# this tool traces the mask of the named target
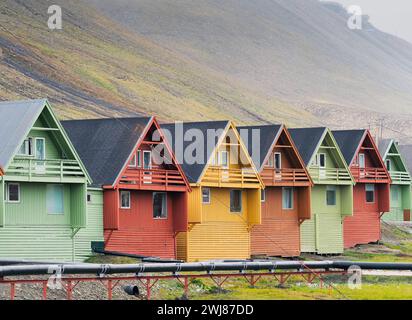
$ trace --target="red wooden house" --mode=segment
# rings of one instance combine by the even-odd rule
[[[239,127],[239,131],[246,144],[257,169],[261,175],[266,188],[262,192],[261,204],[262,208],[262,224],[253,226],[251,236],[251,253],[256,256],[261,255],[291,257],[300,255],[300,226],[303,221],[311,218],[311,190],[312,182],[305,165],[286,127],[282,125],[267,125],[265,126],[257,126]]]
[[[334,131],[333,133],[344,155],[345,159],[349,166],[356,183],[354,190],[354,216],[346,217],[344,221],[344,245],[346,249],[360,244],[366,244],[379,241],[381,237],[381,215],[390,211],[390,187],[391,179],[377,147],[369,131],[370,130],[346,130],[344,131]]]
[[[191,190],[188,182],[164,137],[155,118],[143,118],[103,119],[66,121],[62,124],[77,148],[81,157],[93,178],[96,187],[102,187],[104,191],[104,226],[105,250],[124,253],[165,258],[176,258],[176,237],[178,233],[187,231],[187,193]]]

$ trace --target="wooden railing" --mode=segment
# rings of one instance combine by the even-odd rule
[[[265,185],[272,185],[284,183],[304,183],[310,181],[304,169],[286,169],[288,168],[281,169],[277,169],[267,168],[262,171],[261,176],[263,181]]]
[[[245,168],[243,169],[226,169],[219,167],[210,167],[204,177],[202,181],[205,185],[219,186],[223,186],[226,184],[237,184],[240,186],[245,186],[253,184],[255,185],[259,183],[259,181],[255,173],[252,169]]]
[[[389,180],[388,178],[389,178],[385,169],[381,168],[351,168],[351,172],[354,178],[359,181],[360,180],[376,181],[380,181]]]
[[[322,168],[310,168],[309,171],[313,181],[316,183],[327,183],[329,182],[346,183],[351,181],[351,177],[350,173],[346,170],[337,168],[338,169]]]
[[[61,179],[67,178],[80,177],[84,177],[84,173],[76,160],[61,160],[63,159],[55,160],[19,159],[14,159],[8,168],[6,174],[10,176],[25,176],[29,178],[36,177],[57,177]]]
[[[390,171],[391,178],[393,183],[403,183],[408,184],[406,183],[411,183],[411,177],[409,173],[408,172],[396,171]]]
[[[125,185],[129,185],[137,188],[148,189],[153,188],[153,186],[157,186],[170,187],[174,186],[186,188],[185,182],[179,171],[175,170],[155,169],[143,170],[145,169],[129,169],[126,175],[122,176],[120,180],[120,184]]]

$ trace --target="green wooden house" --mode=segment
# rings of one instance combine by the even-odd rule
[[[312,207],[312,218],[303,222],[301,226],[301,251],[306,253],[329,254],[337,254],[342,253],[344,249],[343,234],[343,221],[345,217],[353,215],[353,189],[354,181],[352,176],[340,149],[333,136],[332,132],[327,128],[301,128],[289,130],[293,139],[306,165],[314,184],[311,197]]]
[[[0,117],[2,124],[0,128],[0,202],[0,258],[13,259],[23,259],[39,261],[81,261],[91,254],[91,242],[103,241],[102,194],[99,189],[88,189],[88,185],[91,181],[86,170],[47,100],[27,100],[29,101],[0,102]]]
[[[392,182],[390,189],[391,196],[390,203],[391,211],[382,216],[383,221],[410,221],[411,199],[411,176],[405,160],[397,142],[392,139],[384,139],[379,142],[379,150],[387,168],[391,176]]]

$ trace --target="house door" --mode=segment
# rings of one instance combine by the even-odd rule
[[[35,145],[36,149],[35,156],[36,161],[35,164],[35,172],[39,174],[43,174],[46,172],[45,157],[46,159],[45,148],[45,139],[43,138],[36,138],[35,141]]]
[[[143,169],[146,170],[150,170],[151,168],[151,151],[144,151],[143,154]],[[144,184],[148,184],[152,183],[152,175],[151,171],[144,171],[143,174],[143,182]]]

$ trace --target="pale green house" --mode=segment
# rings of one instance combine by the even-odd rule
[[[301,226],[301,251],[306,253],[329,254],[339,254],[344,251],[343,232],[343,221],[345,217],[353,215],[353,189],[354,181],[352,176],[340,149],[333,136],[332,132],[327,128],[302,128],[289,130],[310,174],[314,184],[311,195],[312,214],[312,218],[303,222]]]
[[[383,221],[392,221],[399,222],[411,220],[410,214],[411,206],[411,176],[408,167],[398,144],[394,139],[384,139],[379,142],[379,150],[392,179],[391,190],[391,196],[390,203],[391,211],[382,216]]]
[[[47,100],[27,100],[29,101],[0,102],[0,117],[2,124],[0,128],[0,167],[2,174],[0,178],[0,258],[42,261],[81,261],[91,255],[91,243],[103,241],[102,194],[99,189],[88,189],[88,185],[91,181],[85,168]]]

